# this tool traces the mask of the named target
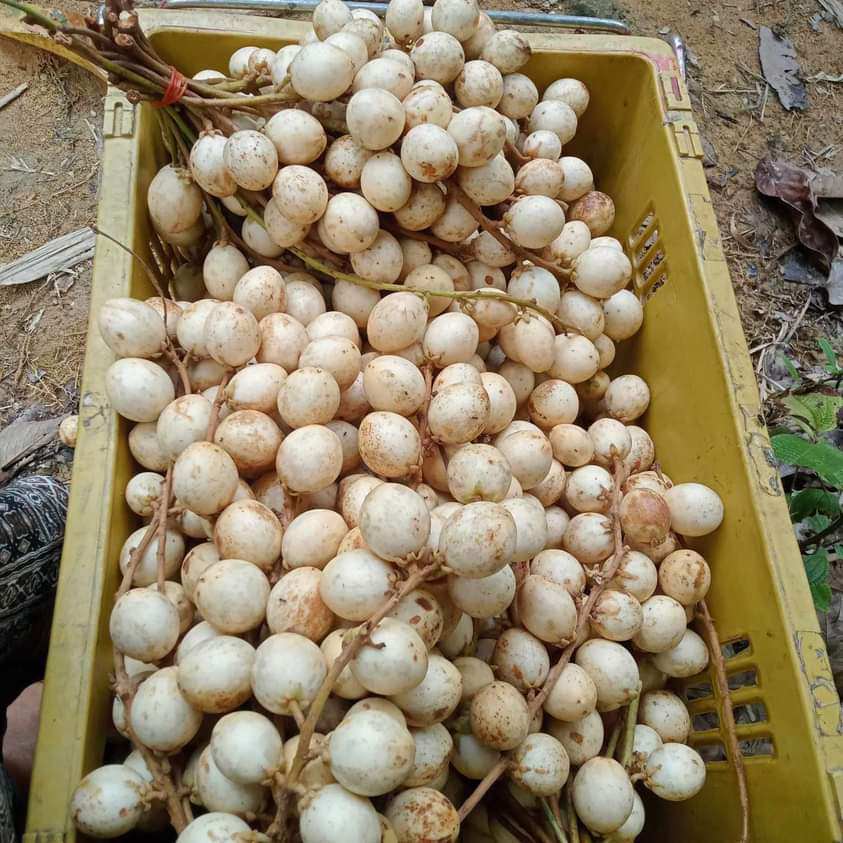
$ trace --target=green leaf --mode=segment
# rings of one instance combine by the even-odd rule
[[[831,590],[828,582],[829,564],[827,553],[822,547],[813,553],[804,557],[805,570],[815,607],[820,612],[829,611],[831,600]]]
[[[826,394],[817,392],[802,396],[802,404],[810,411],[814,429],[821,433],[833,430],[837,427],[837,412],[843,405],[843,396]]]
[[[781,403],[789,410],[792,420],[797,422],[803,428],[807,426],[808,432],[813,433],[815,429],[813,413],[811,408],[803,401],[801,396],[789,395],[781,398]]]
[[[795,493],[791,496],[789,505],[791,517],[794,522],[798,522],[817,512],[830,516],[836,516],[840,510],[840,505],[836,496],[822,489],[816,488],[807,488]]]
[[[828,583],[822,583],[818,584],[809,584],[810,589],[814,605],[816,610],[821,613],[828,612],[831,607],[832,592]]]
[[[843,373],[843,369],[840,365],[836,354],[829,340],[823,337],[818,342],[820,348],[823,352],[826,358],[827,362],[826,370],[829,374],[834,375]]]
[[[776,459],[781,463],[797,466],[815,471],[825,482],[838,488],[843,487],[843,451],[825,443],[813,443],[795,434],[779,434],[772,437],[771,442]]]
[[[782,354],[781,356],[782,360],[782,364],[791,378],[800,383],[802,379],[801,376],[795,366],[794,362],[786,355]]]
[[[826,529],[831,523],[831,519],[827,516],[823,514],[816,514],[804,519],[804,523],[811,529],[813,534],[819,533]]]
[[[834,549],[838,560],[843,560],[843,544],[837,544]]]
[[[819,548],[810,554],[803,557],[807,579],[813,584],[825,582],[828,578],[829,566],[829,562],[827,552],[824,548]]]
[[[843,397],[816,392],[800,396],[792,395],[786,396],[781,399],[782,404],[786,406],[791,414],[792,420],[797,422],[804,421],[809,425],[812,431],[819,432],[825,432],[835,429],[837,425],[837,412],[843,404]]]

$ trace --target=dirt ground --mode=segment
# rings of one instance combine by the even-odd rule
[[[806,81],[809,105],[805,111],[787,112],[762,77],[758,54],[758,27],[764,25],[793,40],[805,80],[821,74],[839,77],[843,71],[843,30],[820,17],[823,8],[814,0],[712,2],[699,4],[696,0],[662,0],[656,3],[626,0],[617,6],[636,32],[645,35],[681,34],[688,48],[687,83],[706,151],[707,175],[748,343],[759,379],[762,397],[777,389],[782,375],[781,354],[786,353],[805,374],[815,371],[820,358],[816,339],[826,335],[837,349],[843,350],[843,323],[840,309],[829,308],[824,291],[782,279],[777,260],[796,242],[790,220],[758,200],[753,176],[758,160],[768,154],[814,170],[843,171],[843,82]],[[768,407],[768,421],[776,408]],[[785,337],[783,345],[770,345]]]
[[[51,239],[90,224],[95,220],[101,147],[102,86],[81,69],[28,47],[0,38],[0,92],[4,93],[26,80],[29,89],[0,112],[0,265],[35,249]],[[4,349],[0,366],[0,424],[11,421],[33,405],[45,416],[69,411],[76,405],[90,294],[91,260],[68,271],[25,285],[0,288],[0,346]]]

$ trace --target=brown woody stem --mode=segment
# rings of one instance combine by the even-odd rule
[[[315,698],[310,705],[307,716],[301,728],[297,751],[292,763],[288,780],[291,785],[296,783],[303,767],[316,726],[323,709],[329,698],[335,683],[340,674],[368,640],[370,634],[377,625],[394,607],[402,598],[432,576],[439,568],[441,564],[437,559],[425,566],[417,569],[406,579],[369,619],[352,631],[344,643],[341,653],[333,663]]]
[[[640,694],[629,702],[626,712],[623,739],[620,750],[619,762],[625,769],[629,768],[632,758],[635,727],[637,720],[640,698]]]
[[[701,623],[705,634],[719,692],[721,721],[725,728],[728,754],[736,775],[741,815],[741,829],[739,843],[747,843],[750,839],[749,823],[750,815],[750,804],[744,762],[737,735],[733,709],[723,656],[718,635],[705,600],[701,600],[697,616]]]
[[[157,528],[158,534],[157,559],[157,590],[166,597],[165,590],[166,573],[165,569],[168,511],[170,506],[172,494],[172,468],[167,469],[158,506],[158,524]]]
[[[569,273],[556,264],[546,260],[533,252],[519,246],[503,233],[500,225],[486,216],[478,205],[453,181],[448,181],[447,186],[448,191],[455,197],[479,224],[482,228],[494,237],[500,244],[523,260],[545,269],[552,273],[563,286],[567,286]]]
[[[559,658],[550,671],[541,689],[528,704],[531,717],[540,709],[579,644],[581,635],[596,602],[606,585],[616,574],[624,554],[623,538],[620,524],[619,509],[622,487],[628,473],[622,461],[615,456],[613,463],[613,489],[609,513],[613,521],[614,545],[613,554],[603,564],[600,575],[579,610],[577,624],[572,642],[563,650]],[[462,821],[477,806],[485,794],[504,771],[506,765],[499,762],[487,774],[460,808],[459,814]]]

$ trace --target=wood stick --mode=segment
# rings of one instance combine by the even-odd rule
[[[486,290],[464,291],[430,291],[412,290],[401,284],[397,284],[369,281],[351,273],[341,271],[304,252],[297,245],[287,249],[313,269],[336,280],[344,280],[350,283],[370,289],[389,292],[414,292],[423,298],[432,297],[447,298],[456,301],[488,301]],[[495,301],[507,302],[526,312],[532,311],[542,316],[552,323],[561,326],[561,321],[556,314],[538,305],[533,301],[506,295],[495,296]]]
[[[572,782],[570,777],[564,789],[565,797],[565,806],[568,824],[569,835],[572,843],[580,843],[578,820],[573,804],[572,793]]]
[[[621,732],[624,727],[624,720],[620,717],[618,717],[613,727],[603,755],[608,758],[613,758],[620,738]]]
[[[550,802],[550,798],[540,798],[540,803],[546,819],[558,843],[568,843],[567,836],[562,828],[562,824],[558,816],[556,811],[554,811]],[[557,803],[557,812],[558,810],[558,801]]]
[[[176,368],[181,382],[184,395],[189,395],[192,391],[191,383],[187,369],[184,363],[175,350],[171,341],[164,343],[163,348],[164,353]],[[163,309],[166,317],[166,304],[164,304]],[[166,327],[166,319],[165,321],[165,329]]]
[[[23,82],[15,88],[10,91],[2,97],[0,97],[0,109],[1,109],[24,93],[29,88],[29,82]]]
[[[423,465],[425,456],[432,443],[429,436],[428,427],[427,414],[431,399],[432,391],[433,371],[433,364],[429,362],[422,367],[425,383],[425,399],[417,414],[417,426],[421,443],[421,452],[420,461],[415,475],[416,485],[423,483]]]

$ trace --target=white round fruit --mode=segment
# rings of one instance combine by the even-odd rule
[[[397,562],[405,562],[424,547],[427,541],[430,528],[429,510],[421,496],[407,486],[391,483],[384,483],[371,491],[364,501],[360,513],[359,526],[364,539],[373,552],[384,559]]]
[[[235,635],[257,628],[265,618],[266,603],[270,590],[269,583],[264,573],[254,564],[240,559],[222,559],[209,567],[198,580],[195,592],[196,603],[202,617],[222,632]]]
[[[454,81],[462,69],[464,62],[464,53],[459,41],[452,35],[446,32],[430,32],[425,34],[415,42],[410,52],[410,56],[415,66],[417,79],[430,79],[445,85]]]
[[[509,774],[516,783],[535,796],[545,797],[557,794],[568,779],[570,764],[567,753],[559,741],[550,735],[541,732],[528,735],[512,754],[513,767]]]
[[[352,793],[338,784],[329,784],[316,792],[311,800],[302,807],[300,818],[300,831],[303,843],[325,843],[342,838],[367,843],[381,843],[381,828],[377,812],[368,799]]]
[[[506,29],[494,33],[486,44],[481,53],[481,58],[491,63],[505,74],[514,73],[529,61],[532,51],[524,35],[514,30]]]
[[[280,479],[291,491],[300,493],[317,492],[333,483],[339,475],[342,468],[343,452],[340,440],[332,430],[322,425],[310,424],[294,430],[284,440],[278,450],[276,468]]]
[[[351,86],[353,79],[353,65],[346,52],[334,45],[318,42],[306,45],[297,53],[290,66],[291,84],[296,93],[304,99],[319,102],[331,101],[343,94]]]
[[[114,838],[127,833],[136,827],[144,812],[145,806],[144,802],[149,786],[141,775],[133,769],[123,764],[110,764],[93,770],[82,779],[73,794],[70,806],[70,814],[75,825],[83,833],[95,838]]]
[[[330,561],[323,570],[320,582],[320,596],[329,609],[342,618],[352,621],[363,621],[376,611],[385,600],[393,585],[394,571],[390,564],[380,559],[367,550],[359,549],[342,553]]]
[[[351,670],[356,679],[371,693],[390,695],[400,694],[411,690],[423,680],[427,669],[427,652],[424,642],[410,625],[393,618],[384,618],[371,633],[370,640],[357,654],[351,662]]]
[[[595,683],[598,695],[598,710],[603,712],[614,710],[626,704],[639,693],[640,681],[637,663],[626,648],[617,643],[597,638],[586,641],[578,650],[575,657],[576,664],[586,671]]]
[[[146,359],[127,357],[118,360],[109,366],[105,378],[105,388],[110,404],[118,414],[132,421],[141,422],[154,422],[161,412],[176,397],[173,384],[166,372],[161,367]]]
[[[252,687],[256,700],[266,709],[277,714],[291,714],[291,703],[296,702],[302,710],[306,710],[316,695],[327,673],[325,658],[317,645],[305,637],[292,633],[281,633],[267,637],[257,649],[252,670]]]
[[[349,132],[356,142],[367,149],[377,151],[385,149],[397,141],[403,132],[405,124],[404,108],[400,100],[393,94],[385,90],[374,88],[367,88],[354,93],[347,106],[346,116]]]
[[[247,641],[228,635],[217,635],[195,645],[180,657],[178,667],[178,684],[182,693],[191,705],[203,712],[218,713],[231,711],[244,703],[251,697],[250,674],[254,658],[254,649]]]
[[[489,162],[502,150],[506,140],[506,129],[504,118],[491,108],[484,106],[476,106],[463,109],[450,120],[447,131],[456,143],[459,154],[459,165],[468,167],[480,166]]]
[[[372,412],[365,416],[359,426],[359,448],[361,457],[368,467],[378,474],[393,479],[406,476],[421,461],[421,441],[417,430],[409,420],[395,413],[387,412]]]
[[[412,768],[415,749],[413,739],[407,729],[387,714],[372,710],[358,713],[351,717],[347,716],[331,734],[329,744],[331,772],[338,782],[353,793],[363,796],[378,796],[393,790],[403,782]]]
[[[422,123],[411,128],[401,142],[401,162],[407,173],[419,182],[430,183],[446,179],[456,170],[459,159],[459,151],[457,143],[450,133],[434,123]]]
[[[705,782],[706,772],[705,765],[699,754],[692,748],[680,743],[666,743],[661,747],[656,749],[648,756],[645,766],[645,783],[650,790],[661,798],[671,801],[682,801],[690,798],[701,790]]]
[[[140,742],[151,750],[167,753],[176,752],[185,746],[197,734],[202,722],[202,712],[190,705],[177,684],[178,667],[166,667],[157,671],[142,681],[135,694],[130,713],[131,727]]]
[[[607,834],[620,828],[632,812],[634,804],[634,791],[628,775],[622,766],[612,758],[595,757],[586,762],[578,771],[573,780],[572,791],[573,804],[578,816],[589,829],[600,834]]]

